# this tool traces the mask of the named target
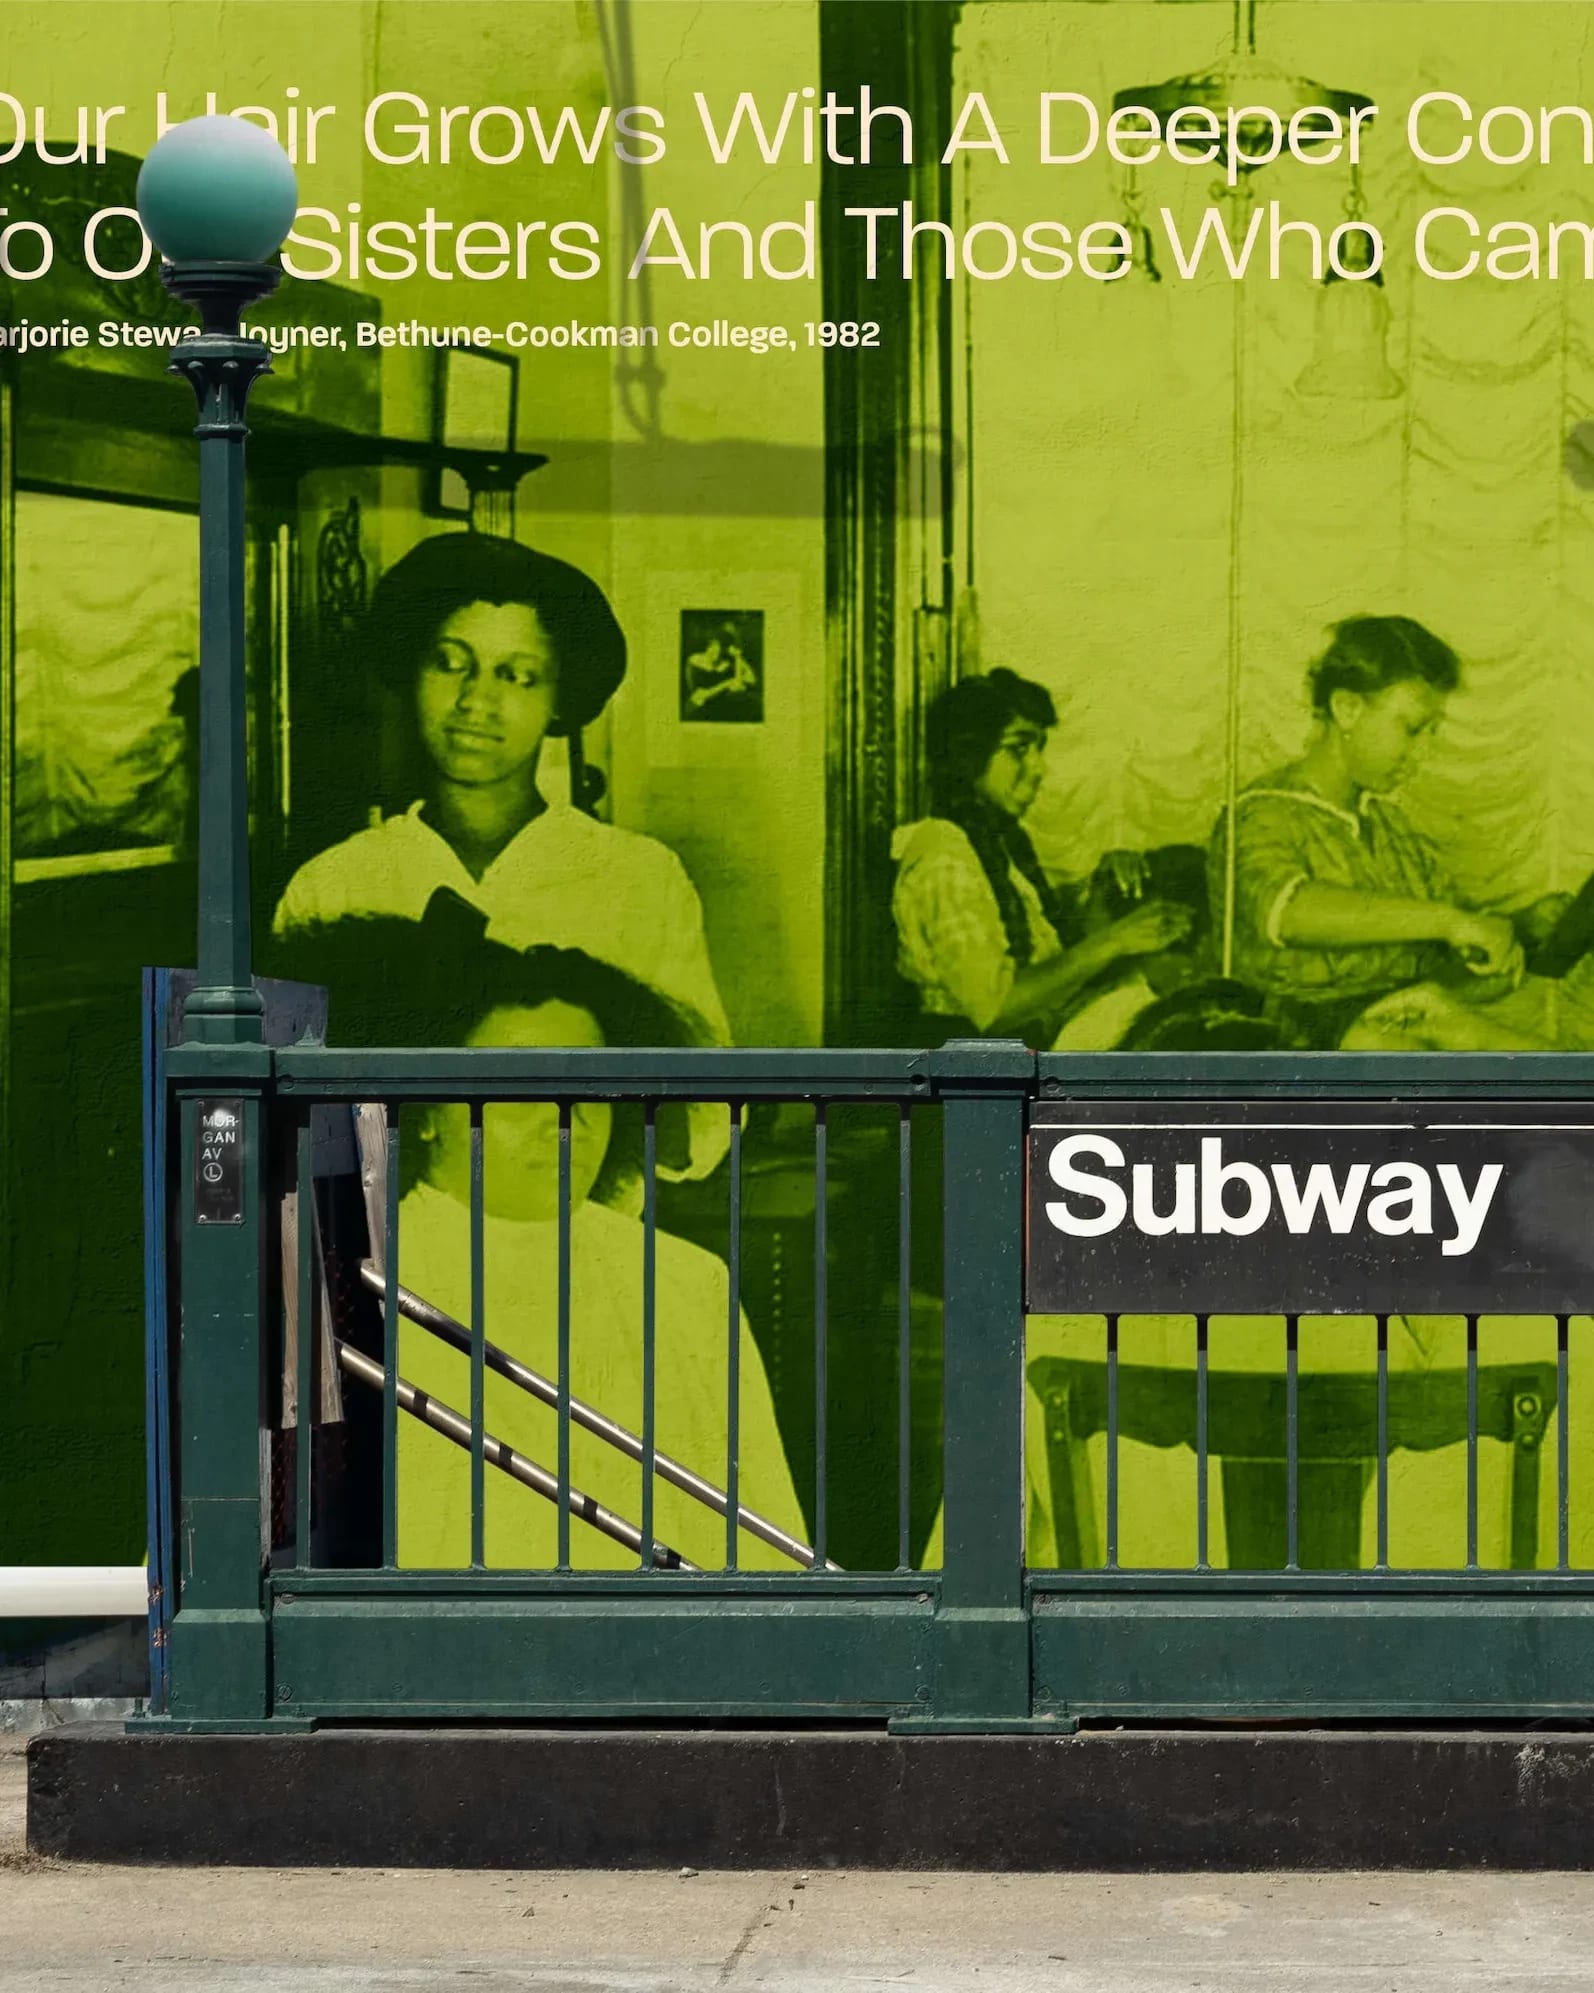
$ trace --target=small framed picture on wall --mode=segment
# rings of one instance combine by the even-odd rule
[[[679,719],[686,724],[761,724],[764,719],[765,612],[759,609],[683,609],[680,613],[679,652]]]

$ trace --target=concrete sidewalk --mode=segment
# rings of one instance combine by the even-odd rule
[[[1255,1993],[1440,1993],[1486,1985],[1528,1993],[1594,1985],[1594,1878],[1556,1875],[1043,1876],[706,1873],[695,1875],[123,1868],[39,1862],[23,1850],[23,1753],[0,1748],[0,1990],[97,1993],[114,1988],[266,1993],[385,1993],[467,1985],[484,1993],[706,1993],[719,1988],[824,1993],[896,1986],[911,1993]]]

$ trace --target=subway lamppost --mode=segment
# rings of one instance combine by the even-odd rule
[[[200,331],[180,342],[170,366],[196,391],[200,464],[200,684],[197,983],[184,1008],[183,1044],[171,1055],[181,1144],[179,1249],[180,1343],[177,1425],[176,1612],[171,1625],[170,1716],[193,1727],[257,1727],[271,1712],[272,1692],[264,1581],[261,1430],[265,1303],[264,1172],[271,1069],[263,1039],[263,1006],[252,979],[244,606],[246,405],[253,382],[269,368],[266,347],[240,332],[241,313],[275,288],[281,272],[271,261],[292,224],[297,206],[296,176],[284,152],[263,129],[240,120],[213,115],[174,127],[152,147],[139,176],[137,199],[142,225],[163,256],[163,282],[200,314]]]
[[[186,1037],[215,1044],[259,1041],[261,1004],[252,982],[247,796],[244,619],[246,403],[255,378],[270,368],[265,345],[240,334],[241,313],[276,288],[281,270],[270,261],[291,227],[297,204],[296,177],[285,153],[262,128],[237,119],[213,115],[177,125],[157,142],[140,170],[137,197],[142,224],[162,255],[165,288],[199,310],[202,330],[181,344],[170,370],[187,377],[198,399],[200,454],[200,666],[198,984],[185,1006]]]

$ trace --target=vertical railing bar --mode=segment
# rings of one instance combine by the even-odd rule
[[[1119,1315],[1113,1314],[1106,1317],[1106,1539],[1105,1560],[1107,1569],[1114,1570],[1118,1565],[1119,1499]]]
[[[383,1344],[384,1358],[382,1432],[382,1523],[384,1568],[391,1570],[397,1567],[397,1441],[398,1411],[397,1396],[399,1319],[397,1305],[400,1263],[399,1248],[400,1127],[397,1103],[389,1102],[384,1106],[386,1145],[386,1204],[385,1245],[386,1253]]]
[[[146,1255],[147,1307],[146,1377],[148,1433],[146,1498],[150,1594],[150,1713],[166,1713],[169,1676],[168,1633],[177,1579],[173,1556],[176,1538],[170,1511],[173,1482],[171,1470],[171,1416],[173,1408],[169,1374],[168,1270],[164,1253]],[[5,498],[10,392],[0,381],[0,900],[7,890],[8,788],[3,703],[8,675],[5,664],[9,565],[6,546],[11,513]],[[144,1185],[144,1216],[148,1240],[164,1237],[170,1103],[158,1077],[146,1096],[144,1124],[148,1168]],[[166,974],[144,970],[145,1007],[141,1032],[146,1071],[155,1076],[160,1068],[156,1047],[168,1030]],[[0,1073],[0,1130],[4,1130],[5,1077]],[[8,928],[0,905],[0,949]],[[0,987],[0,1019],[6,1004]]]
[[[1377,1318],[1377,1450],[1376,1473],[1376,1568],[1387,1571],[1389,1563],[1389,1405],[1388,1316],[1380,1313]]]
[[[1299,1569],[1299,1386],[1298,1363],[1299,1317],[1291,1313],[1286,1319],[1286,1453],[1287,1475],[1287,1542],[1286,1568],[1292,1572]]]
[[[1478,1566],[1478,1318],[1470,1313],[1466,1318],[1467,1347],[1466,1356],[1467,1396],[1467,1467],[1466,1500],[1467,1517],[1466,1566],[1471,1571]]]
[[[484,1213],[484,1153],[482,1104],[476,1100],[470,1106],[470,1303],[471,1307],[470,1404],[471,1442],[470,1475],[471,1526],[471,1568],[485,1568],[485,1466],[484,1447],[485,1413]]]
[[[822,1100],[815,1102],[815,1222],[814,1243],[815,1265],[814,1367],[815,1417],[815,1477],[814,1568],[822,1568],[827,1558],[828,1266],[827,1262],[827,1103]]]
[[[905,1571],[910,1567],[912,1374],[911,1369],[911,1255],[912,1105],[906,1100],[900,1106],[899,1135],[899,1225],[898,1416],[898,1569]]]
[[[296,1131],[296,1203],[297,1225],[296,1280],[297,1293],[295,1566],[307,1570],[311,1564],[314,1410],[312,1403],[315,1343],[314,1308],[314,1194],[310,1111],[307,1107]]]
[[[556,1564],[560,1573],[570,1569],[570,1459],[571,1223],[571,1109],[568,1099],[558,1103],[557,1327],[557,1473],[558,1491]]]
[[[654,1511],[656,1454],[656,1103],[650,1099],[644,1103],[642,1398],[641,1569],[652,1570],[654,1559]]]
[[[729,1103],[729,1183],[728,1266],[729,1282],[727,1372],[726,1569],[733,1572],[738,1568],[739,1548],[737,1517],[740,1504],[739,1471],[740,1431],[739,1427],[741,1318],[742,1112],[739,1103]]]
[[[1569,1570],[1569,1511],[1570,1507],[1569,1460],[1569,1317],[1564,1314],[1557,1316],[1557,1568],[1563,1571]]]
[[[1208,1501],[1208,1317],[1203,1313],[1196,1318],[1196,1377],[1197,1529],[1197,1567],[1203,1571],[1209,1568]]]

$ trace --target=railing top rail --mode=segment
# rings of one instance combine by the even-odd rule
[[[1042,1054],[1037,1061],[1040,1099],[1127,1097],[1358,1098],[1417,1100],[1428,1098],[1587,1098],[1594,1102],[1594,1053],[1560,1052],[1505,1053],[1279,1052],[1244,1051],[1202,1054],[1105,1052]]]
[[[260,1047],[242,1048],[288,1094],[306,1098],[497,1098],[536,1097],[913,1100],[972,1090],[1030,1094],[1041,1102],[1141,1097],[1263,1099],[1586,1099],[1594,1104],[1594,1053],[1140,1053],[1098,1052],[1037,1055],[1006,1041],[968,1041],[934,1049],[742,1048],[667,1049],[347,1048],[303,1045],[271,1053]],[[244,1057],[237,1047],[173,1047],[167,1071],[179,1082],[211,1081]]]
[[[740,1100],[801,1098],[907,1100],[933,1097],[938,1077],[956,1084],[963,1071],[942,1072],[948,1055],[909,1050],[763,1049],[407,1049],[353,1050],[300,1046],[276,1056],[275,1075],[282,1092],[307,1098],[416,1098],[445,1096],[463,1100],[541,1096],[722,1098]],[[980,1076],[977,1062],[968,1079]]]

